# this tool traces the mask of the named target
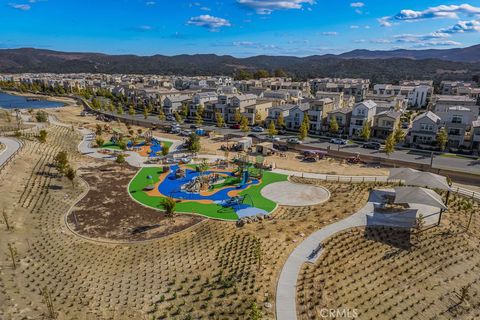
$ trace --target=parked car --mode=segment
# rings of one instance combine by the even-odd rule
[[[169,121],[175,121],[175,117],[172,115],[168,115],[167,117],[166,115],[166,120]]]
[[[194,124],[192,124],[191,126],[190,124],[190,129],[197,129],[200,127]]]
[[[347,140],[339,138],[332,138],[331,140],[330,138],[330,143],[340,145],[345,145],[347,144]]]
[[[284,135],[287,134],[287,131],[284,129],[280,129],[279,131],[278,129],[278,134],[280,135]]]
[[[240,124],[232,124],[231,126],[230,124],[230,129],[240,129]]]
[[[177,127],[176,125],[174,128],[173,126],[170,130],[170,133],[177,134],[181,132],[181,128],[179,126]]]
[[[269,136],[268,139],[269,140],[273,142],[278,141],[280,141],[280,138],[276,136]]]
[[[193,120],[189,118],[187,118],[183,121],[186,123],[193,123]]]
[[[279,144],[275,144],[273,145],[274,149],[281,151],[288,151],[288,147],[287,145]]]
[[[189,130],[185,130],[183,131],[182,131],[178,134],[181,136],[188,136],[193,132]]]
[[[288,140],[287,138],[287,143],[292,144],[302,144],[302,141],[297,138],[289,138]]]
[[[252,134],[248,134],[247,136],[252,138],[259,139],[259,136],[257,134],[251,133]]]
[[[381,148],[381,144],[377,142],[368,142],[363,145],[363,148],[370,149],[379,150]]]
[[[256,127],[252,127],[251,130],[253,132],[264,132],[265,129],[264,128],[259,126],[254,126]]]

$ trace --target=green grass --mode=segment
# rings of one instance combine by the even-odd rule
[[[455,158],[471,160],[473,159],[470,157],[465,156],[456,154],[448,153],[444,153],[440,155],[442,157],[451,158]]]
[[[129,188],[129,192],[134,199],[147,206],[157,209],[163,209],[162,204],[162,197],[152,197],[147,195],[142,189],[151,183],[146,177],[151,175],[154,183],[159,182],[159,177],[162,173],[162,168],[154,167],[145,167],[141,169],[130,183]],[[225,208],[216,204],[206,204],[193,201],[183,201],[176,204],[176,211],[197,214],[211,218],[236,221],[239,218],[232,208]],[[252,204],[256,207],[264,210],[270,212],[276,207],[276,203],[261,196],[260,192],[262,188],[271,183],[282,181],[286,181],[288,177],[285,175],[277,174],[265,171],[261,184],[255,186],[251,186],[239,194],[244,195],[249,195],[244,202],[247,204]]]
[[[119,146],[115,144],[110,141],[109,141],[105,143],[104,143],[101,148],[107,149],[120,150],[120,147]]]

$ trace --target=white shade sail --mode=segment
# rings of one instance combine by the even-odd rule
[[[414,175],[419,173],[420,171],[414,169],[408,168],[390,168],[389,171],[389,175],[388,179],[395,179],[404,180],[413,177]]]
[[[450,187],[447,181],[446,177],[436,174],[428,172],[419,171],[414,169],[406,168],[391,168],[390,171],[389,179],[396,179],[403,180],[407,186],[413,186],[424,187],[433,189],[450,190]]]
[[[443,202],[442,197],[434,191],[430,189],[418,187],[395,187],[395,196],[394,203],[400,204],[401,203],[410,203],[426,205],[436,207],[442,209],[448,209]]]

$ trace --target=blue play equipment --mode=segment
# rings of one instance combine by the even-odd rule
[[[162,150],[162,147],[159,141],[155,139],[152,139],[151,142],[149,157],[154,157],[158,155],[156,154]]]
[[[240,185],[241,188],[243,186],[248,182],[249,176],[248,168],[247,170],[243,170],[242,175],[242,179]]]

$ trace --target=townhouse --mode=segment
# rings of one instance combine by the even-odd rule
[[[310,102],[310,106],[307,112],[310,122],[310,126],[309,130],[313,133],[318,134],[325,130],[327,122],[326,120],[328,113],[334,110],[334,104],[333,99],[327,98],[320,99],[314,100]]]
[[[412,121],[412,125],[408,132],[406,137],[406,141],[411,144],[418,145],[435,145],[437,135],[441,127],[441,118],[437,115],[430,111],[428,111],[415,117],[416,118]]]
[[[327,115],[327,126],[326,131],[330,130],[329,129],[330,123],[334,117],[339,127],[338,134],[345,135],[349,133],[349,130],[353,108],[351,107],[347,107],[345,108],[338,109],[328,112]]]
[[[342,92],[345,97],[354,97],[355,102],[360,102],[364,100],[368,92],[370,80],[366,79],[346,79],[326,78],[321,79],[314,79],[310,81],[310,85],[314,94],[318,91],[329,92]]]
[[[376,113],[377,104],[371,100],[367,100],[362,102],[358,103],[353,107],[349,129],[349,135],[354,137],[358,137],[361,131],[364,124],[368,121],[372,126],[374,116]]]
[[[392,110],[384,111],[378,113],[374,115],[373,119],[372,132],[372,136],[379,139],[386,139],[391,133],[395,131],[400,122],[400,118],[402,114],[401,112]]]

